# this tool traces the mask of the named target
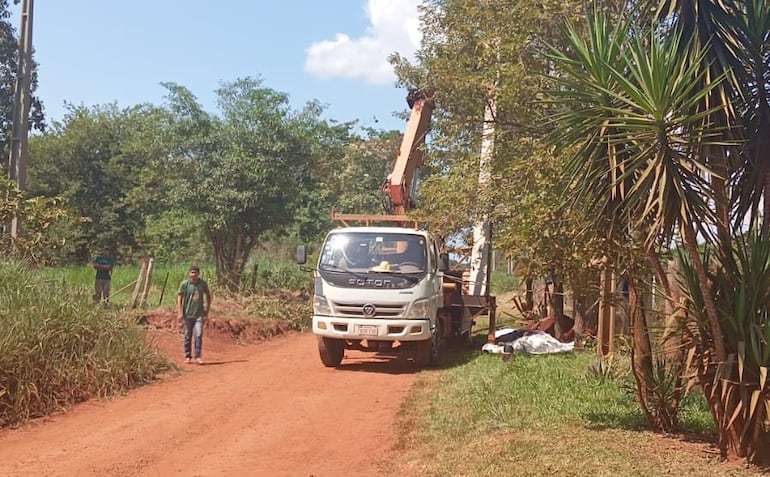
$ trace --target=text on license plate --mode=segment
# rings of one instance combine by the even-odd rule
[[[379,333],[376,325],[356,325],[355,330],[356,334],[362,335],[366,335],[375,336]]]

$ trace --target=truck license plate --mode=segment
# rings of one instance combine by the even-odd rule
[[[360,335],[377,336],[378,332],[376,325],[356,325],[356,333]]]

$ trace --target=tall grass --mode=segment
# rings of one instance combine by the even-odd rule
[[[265,290],[278,289],[291,290],[312,289],[313,281],[312,274],[302,269],[295,263],[288,258],[281,256],[277,256],[266,254],[255,256],[246,271],[244,279],[244,288],[255,290]]]
[[[144,330],[135,323],[121,317],[110,308],[93,305],[91,291],[76,280],[86,280],[75,274],[67,275],[67,280],[50,279],[50,275],[31,270],[18,263],[0,262],[0,393],[0,427],[18,424],[28,419],[48,414],[66,405],[96,396],[109,396],[151,380],[170,365],[145,338]]]

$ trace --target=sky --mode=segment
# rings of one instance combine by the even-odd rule
[[[188,88],[208,112],[216,113],[216,90],[222,83],[245,77],[261,78],[264,86],[288,94],[291,107],[298,111],[306,102],[316,99],[326,106],[325,118],[340,121],[359,120],[359,127],[402,130],[406,120],[394,117],[394,113],[406,111],[406,91],[395,86],[395,77],[387,58],[393,51],[411,59],[420,42],[417,0],[66,0],[37,0],[34,4],[32,39],[39,80],[37,94],[43,101],[48,124],[62,120],[66,112],[65,103],[90,107],[116,102],[121,108],[143,103],[163,104],[165,91],[160,82],[173,82]],[[19,29],[21,5],[12,6],[12,24]]]

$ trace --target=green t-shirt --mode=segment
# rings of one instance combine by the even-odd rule
[[[113,256],[97,255],[93,263],[99,265],[107,265],[114,268],[115,262]],[[96,280],[111,280],[111,270],[96,269]]]
[[[204,296],[209,294],[209,289],[207,283],[200,278],[197,283],[193,283],[191,279],[187,279],[182,281],[179,287],[178,294],[182,296],[182,304],[183,316],[186,318],[197,318],[204,316]]]

